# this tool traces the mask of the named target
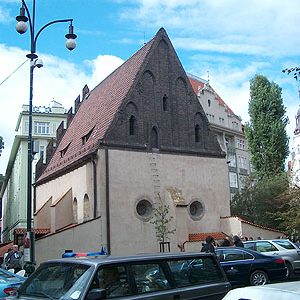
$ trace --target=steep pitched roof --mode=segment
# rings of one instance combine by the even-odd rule
[[[199,89],[205,88],[205,85],[209,84],[209,88],[214,95],[215,95],[215,99],[218,101],[219,105],[220,105],[227,109],[229,113],[235,115],[235,114],[232,110],[225,102],[216,92],[207,81],[206,81],[191,74],[187,74],[190,82],[193,88],[194,92],[198,95],[199,91]]]
[[[150,41],[112,73],[91,91],[87,99],[82,102],[78,110],[56,150],[47,167],[38,180],[37,183],[67,166],[96,151],[99,140],[103,138],[115,115],[123,100],[129,91],[139,71],[149,52],[154,41],[165,29],[160,29],[154,38]],[[90,133],[89,137],[83,145],[82,139]]]

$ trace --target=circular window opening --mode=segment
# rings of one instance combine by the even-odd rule
[[[143,220],[149,220],[151,217],[153,209],[153,206],[151,202],[147,200],[143,199],[138,202],[136,206],[136,212],[139,218]]]
[[[189,206],[189,213],[193,220],[199,220],[203,217],[204,213],[204,208],[201,202],[197,200],[195,200],[191,202]]]

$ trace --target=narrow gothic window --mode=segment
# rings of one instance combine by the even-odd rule
[[[166,94],[164,94],[163,99],[163,111],[167,111],[168,109],[168,98]]]
[[[195,142],[197,142],[195,143],[200,142],[200,127],[201,126],[197,125],[195,127]]]
[[[151,131],[150,140],[151,148],[158,148],[158,135],[157,130],[154,126]]]
[[[78,221],[78,207],[77,200],[78,199],[74,198],[73,203],[73,214],[74,222],[77,223]]]
[[[89,219],[90,213],[90,205],[89,196],[88,198],[87,194],[85,194],[83,204],[83,220],[86,221]]]
[[[212,100],[208,99],[208,107],[212,106],[211,105],[211,101]]]
[[[136,118],[132,115],[129,120],[129,135],[135,135],[136,133],[136,129],[137,123]]]

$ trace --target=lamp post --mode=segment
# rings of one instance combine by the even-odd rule
[[[76,46],[75,40],[77,36],[73,32],[73,24],[72,26],[73,19],[61,19],[52,21],[47,23],[38,30],[35,35],[35,0],[32,1],[32,11],[31,14],[26,4],[25,0],[21,0],[22,4],[19,16],[16,17],[17,22],[16,29],[18,33],[23,34],[28,30],[27,21],[29,22],[30,34],[30,53],[26,55],[30,60],[30,80],[29,103],[29,116],[28,139],[27,173],[27,234],[29,234],[30,248],[30,263],[35,264],[34,234],[34,232],[32,229],[32,165],[33,155],[32,147],[33,149],[32,130],[32,111],[33,89],[33,72],[35,67],[39,68],[43,66],[43,61],[37,57],[36,50],[37,40],[42,31],[52,24],[58,23],[62,23],[69,22],[69,32],[65,36],[67,39],[66,46],[69,50],[73,50]]]

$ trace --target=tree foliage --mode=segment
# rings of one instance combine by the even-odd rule
[[[246,125],[245,132],[251,156],[251,162],[257,174],[258,178],[268,177],[274,174],[278,174],[284,171],[284,166],[285,160],[288,155],[288,138],[286,132],[287,118],[285,115],[286,110],[283,104],[281,88],[275,83],[270,81],[264,76],[260,75],[256,75],[250,82],[250,98],[248,112],[249,112],[250,120]]]
[[[296,186],[293,186],[280,195],[278,196],[283,204],[285,209],[281,209],[276,213],[274,214],[274,218],[278,220],[280,223],[279,229],[283,230],[288,233],[291,237],[299,239],[300,235],[300,188]]]
[[[285,212],[288,207],[286,200],[282,195],[288,192],[289,188],[289,183],[287,175],[285,173],[281,173],[272,177],[265,177],[262,179],[258,180],[251,176],[250,176],[245,183],[244,189],[239,193],[235,195],[231,204],[231,211],[232,215],[238,215],[254,223],[277,229],[283,229],[282,222],[284,221],[277,216]]]
[[[174,217],[169,215],[170,207],[167,205],[161,203],[156,207],[154,209],[153,220],[149,222],[154,225],[156,233],[156,237],[158,242],[164,242],[168,239],[170,234],[174,234],[176,230],[177,229],[170,229],[170,223]]]

